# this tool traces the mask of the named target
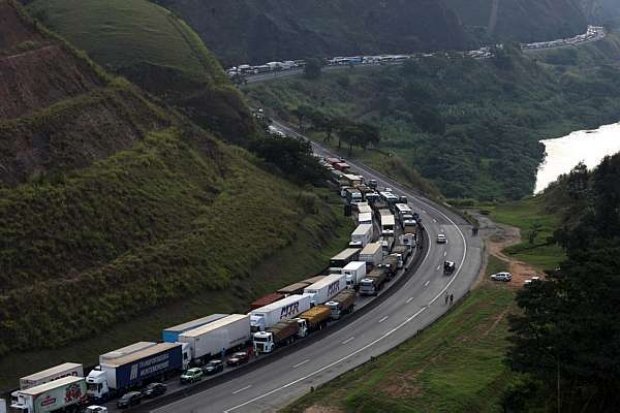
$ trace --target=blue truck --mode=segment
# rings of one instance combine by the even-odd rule
[[[125,356],[107,361],[98,366],[88,374],[86,380],[88,396],[97,401],[104,401],[115,395],[122,394],[130,389],[139,388],[152,381],[162,380],[172,374],[185,370],[189,365],[190,358],[189,345],[182,343],[160,343],[140,351],[135,352]]]
[[[162,331],[162,339],[164,342],[173,343],[179,342],[179,335],[183,333],[208,324],[223,318],[227,316],[227,314],[215,314],[208,316],[197,319],[181,324],[167,328]]]

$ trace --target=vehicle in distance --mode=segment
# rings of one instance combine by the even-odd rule
[[[144,397],[149,398],[153,398],[159,396],[167,392],[167,387],[164,383],[154,382],[156,383],[151,383],[146,386],[142,393]]]
[[[117,408],[127,408],[136,405],[140,403],[142,398],[142,394],[138,391],[131,391],[124,394],[117,402]]]
[[[220,360],[210,360],[203,368],[203,370],[206,375],[212,375],[217,373],[223,371],[224,367],[224,363]]]
[[[502,281],[507,282],[511,281],[511,274],[508,272],[499,272],[491,275],[491,279],[495,281]]]
[[[231,355],[232,356],[228,358],[227,363],[230,366],[238,366],[242,364],[247,363],[249,360],[249,356],[247,352],[243,351],[241,352],[236,352]]]
[[[193,383],[201,380],[204,374],[202,368],[198,368],[194,367],[196,368],[191,368],[186,371],[180,376],[180,380],[182,384],[189,383]]]
[[[436,241],[439,245],[440,244],[446,243],[446,238],[445,234],[441,233],[440,233],[438,234],[437,235]]]

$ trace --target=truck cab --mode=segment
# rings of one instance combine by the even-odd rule
[[[280,343],[277,339],[275,332],[268,329],[265,331],[259,331],[253,334],[253,347],[256,354],[265,353],[272,353]],[[293,336],[287,336],[285,340],[282,340],[286,343],[293,341],[296,337],[305,337],[308,333],[308,328],[307,321],[303,319],[293,319],[293,321],[297,323],[298,328],[296,332]]]
[[[100,366],[96,366],[88,375],[86,378],[87,394],[91,399],[100,402],[106,401],[110,398],[111,394],[111,390],[108,385],[106,372],[102,371]]]

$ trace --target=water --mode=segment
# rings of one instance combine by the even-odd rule
[[[583,162],[589,169],[595,168],[605,156],[620,152],[620,123],[603,126],[596,130],[573,132],[567,136],[555,139],[542,140],[547,154],[545,159],[538,169],[535,189],[535,193],[539,193],[562,174],[570,172],[579,162]]]

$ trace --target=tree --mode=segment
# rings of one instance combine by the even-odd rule
[[[322,59],[318,58],[308,58],[304,67],[304,76],[308,79],[317,79],[321,76],[322,72],[322,68],[324,64]]]
[[[303,105],[303,104],[294,109],[290,112],[297,117],[298,121],[298,128],[302,130],[303,124],[303,120],[307,117],[311,116],[314,111],[314,109],[307,105]]]
[[[542,229],[542,225],[538,222],[535,222],[531,224],[530,229],[528,236],[528,241],[530,245],[533,244],[541,229]]]

